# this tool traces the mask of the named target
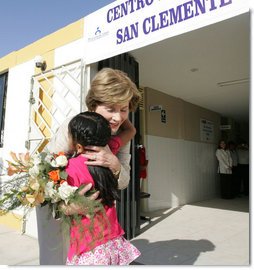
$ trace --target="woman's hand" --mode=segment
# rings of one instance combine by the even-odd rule
[[[114,173],[120,171],[121,165],[117,157],[113,154],[108,146],[103,147],[95,146],[86,146],[85,149],[86,150],[85,154],[81,154],[88,159],[85,163],[88,165],[95,165],[100,166],[107,167]]]
[[[66,205],[63,201],[60,206],[61,209],[65,215],[72,215],[76,214],[87,215],[88,211],[88,209],[86,205],[82,205],[73,203]],[[90,184],[88,184],[82,189],[77,193],[81,196],[83,196],[91,189],[92,185],[91,182]],[[99,195],[99,191],[97,191],[94,193],[89,197],[87,197],[91,200],[95,200],[97,199]]]

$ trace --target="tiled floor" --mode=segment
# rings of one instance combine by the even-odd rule
[[[132,240],[133,244],[138,247],[142,254],[136,261],[139,263],[147,265],[201,265],[205,266],[210,265],[216,266],[235,265],[249,265],[249,202],[247,197],[243,197],[231,200],[215,199],[211,200],[184,206],[179,208],[165,211],[163,215],[161,211],[154,214],[153,221],[147,226],[143,228],[143,232],[139,236]]]
[[[30,237],[26,235],[22,235],[21,233],[7,227],[3,225],[0,225],[0,265],[39,265],[39,251],[38,246],[37,239]]]
[[[215,199],[198,203],[186,205],[182,207],[151,213],[152,221],[147,226],[143,225],[141,234],[131,241],[134,245],[138,247],[142,254],[134,264],[153,265],[189,265],[218,266],[233,265],[240,266],[249,265],[250,258],[249,257],[249,202],[247,197],[230,200]],[[26,235],[22,235],[18,232],[0,225],[0,265],[39,265],[38,252],[38,245],[37,240]]]

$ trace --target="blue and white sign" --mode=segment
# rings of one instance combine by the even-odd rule
[[[159,41],[215,23],[235,16],[249,11],[248,1],[242,0],[153,0],[120,0],[112,3],[84,18],[84,28],[85,50],[87,53],[85,57],[87,64],[107,58],[145,46]]]

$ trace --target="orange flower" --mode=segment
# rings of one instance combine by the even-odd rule
[[[59,180],[60,180],[60,170],[55,170],[48,173],[48,174],[51,180],[55,181],[55,182]]]
[[[13,164],[11,163],[8,161],[7,160],[9,167],[8,165],[7,172],[8,177],[9,176],[13,176],[11,175],[16,174],[20,172],[20,169],[15,166],[11,165]]]

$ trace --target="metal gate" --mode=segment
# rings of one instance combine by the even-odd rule
[[[131,168],[130,183],[126,189],[121,191],[121,201],[117,203],[118,217],[119,221],[125,232],[125,236],[127,239],[131,239],[140,233],[140,181],[138,171],[139,173],[139,160],[137,148],[136,146],[139,144],[139,135],[140,131],[139,122],[139,108],[135,113],[133,112],[129,113],[129,118],[135,127],[137,132],[135,138],[131,142]],[[100,61],[98,64],[98,68],[99,70],[105,67],[109,67],[121,70],[125,72],[130,77],[137,87],[139,87],[139,65],[137,61],[132,56],[127,53],[125,53]]]
[[[78,113],[84,110],[84,85],[85,75],[84,77],[85,67],[82,60],[78,60],[39,74],[32,77],[31,82],[30,101],[30,113],[29,126],[28,139],[26,142],[26,147],[30,152],[31,154],[41,152],[47,145],[50,139],[65,119]]]

